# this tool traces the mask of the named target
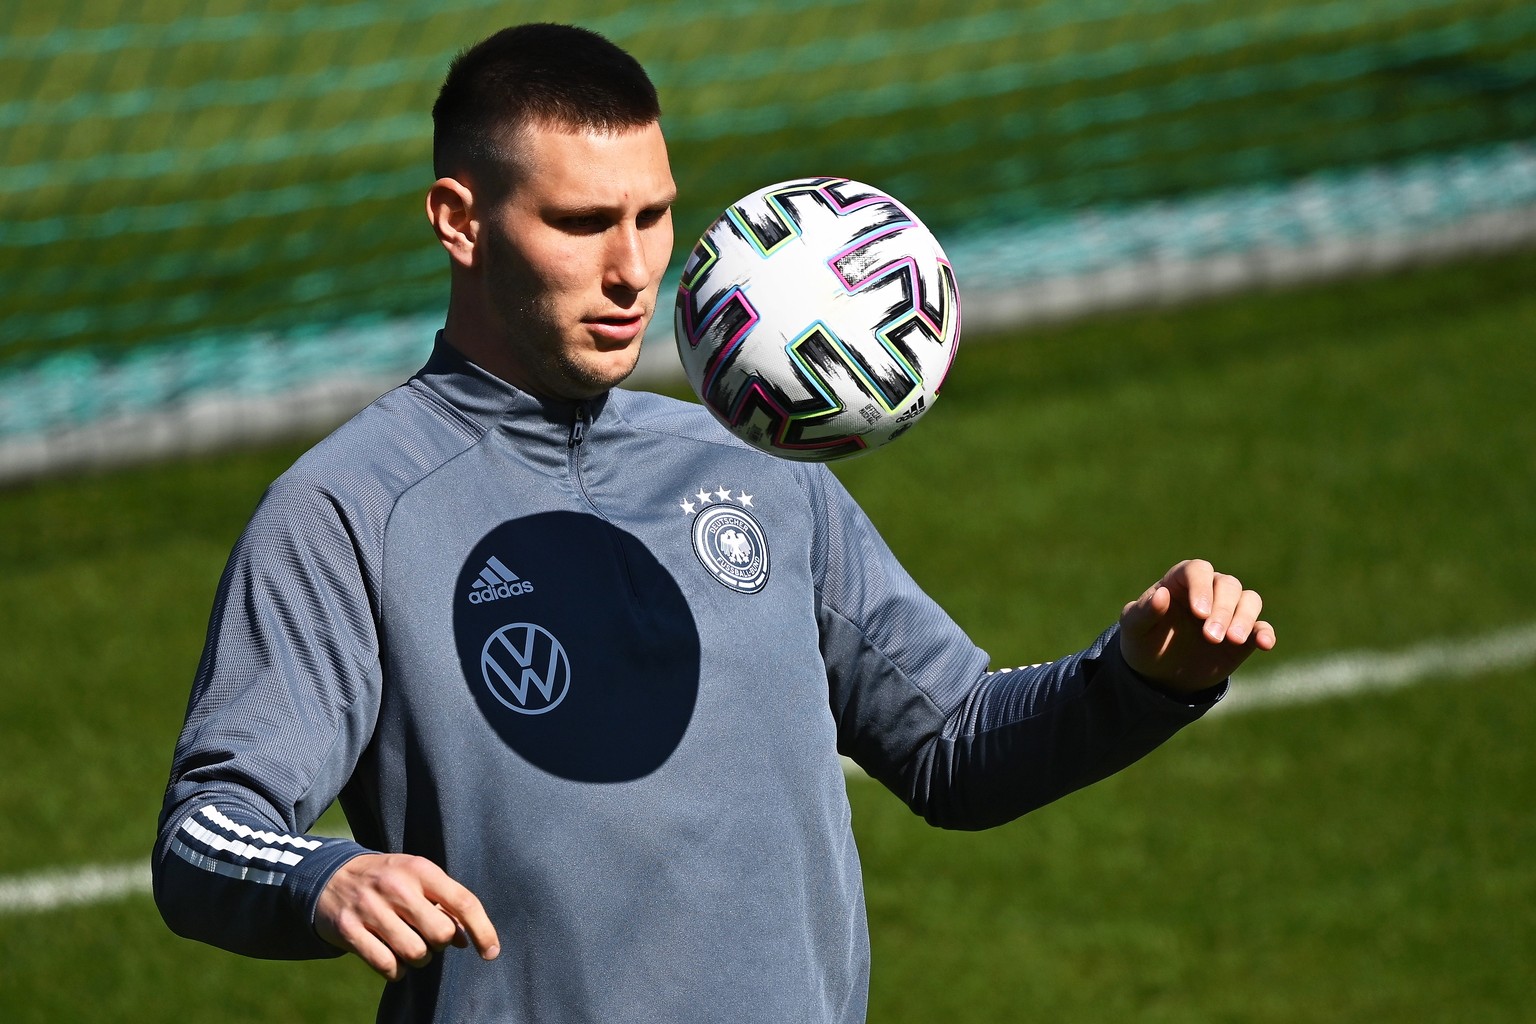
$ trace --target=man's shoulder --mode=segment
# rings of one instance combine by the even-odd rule
[[[616,389],[611,394],[611,400],[630,426],[674,435],[708,443],[717,443],[734,447],[745,446],[725,430],[702,405],[647,391]]]
[[[801,489],[812,495],[819,495],[830,475],[825,464],[789,460],[770,454],[743,441],[728,430],[702,405],[650,392],[616,389],[612,395],[625,424],[631,429],[659,435],[668,442],[679,443],[699,451],[708,459],[717,455],[733,461],[743,460],[756,468],[756,472],[793,479]]]
[[[701,404],[681,400],[650,392],[618,389],[611,393],[626,423],[631,427],[669,436],[677,439],[734,450],[752,458],[764,459],[768,465],[778,464],[793,465],[753,447],[731,433]]]
[[[414,379],[395,387],[364,408],[304,453],[273,485],[279,489],[317,490],[333,497],[379,500],[395,497],[475,443],[484,431]]]

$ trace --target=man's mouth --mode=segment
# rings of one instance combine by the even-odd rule
[[[592,333],[599,338],[616,343],[627,343],[633,340],[640,334],[645,318],[640,314],[625,316],[608,316],[588,318],[585,322]]]

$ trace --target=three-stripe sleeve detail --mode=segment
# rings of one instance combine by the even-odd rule
[[[306,854],[320,848],[323,842],[249,827],[232,820],[210,804],[185,818],[171,844],[172,851],[184,861],[202,870],[228,877],[260,884],[279,885],[286,879],[288,870],[298,865]]]

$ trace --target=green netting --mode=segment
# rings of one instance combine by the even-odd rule
[[[1080,213],[1221,200],[1224,233],[1266,238],[1266,204],[1298,180],[1366,174],[1373,168],[1460,167],[1536,137],[1536,5],[1524,0],[1038,0],[960,4],[935,0],[706,0],[649,4],[574,0],[556,15],[605,32],[642,59],[660,86],[681,198],[676,220],[680,250],[732,199],[773,180],[822,172],[881,184],[913,206],[950,246],[1033,272],[1115,259],[1155,224],[1177,235],[1178,221],[1153,215],[1118,233],[1083,231]],[[196,363],[249,369],[234,349],[274,336],[319,335],[352,325],[428,315],[442,306],[446,275],[420,206],[430,175],[430,103],[452,53],[502,24],[551,17],[548,5],[490,0],[241,3],[236,0],[87,0],[0,7],[0,377],[61,378],[149,349],[195,345]],[[39,364],[68,350],[79,354],[46,372]],[[1333,204],[1344,231],[1354,206]]]

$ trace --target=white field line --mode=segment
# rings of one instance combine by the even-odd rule
[[[1355,651],[1290,665],[1275,670],[1240,675],[1228,696],[1208,716],[1224,716],[1269,707],[1314,702],[1362,692],[1397,689],[1429,680],[1449,681],[1536,664],[1536,623],[1464,641],[1424,644],[1398,652]],[[0,879],[0,916],[99,903],[151,891],[150,872],[147,862],[132,862],[35,873]],[[866,777],[858,767],[845,758],[844,766],[851,777]]]
[[[1397,689],[1429,679],[1450,681],[1507,669],[1521,668],[1536,663],[1536,623],[1463,641],[1427,643],[1397,652],[1356,651],[1288,665],[1268,672],[1237,673],[1228,696],[1212,710],[1211,715],[1226,715],[1273,706],[1312,702],[1360,692]]]
[[[151,886],[150,866],[146,860],[114,865],[99,865],[76,869],[45,872],[0,879],[0,914],[9,914],[51,910],[65,907],[98,903],[149,891]]]

